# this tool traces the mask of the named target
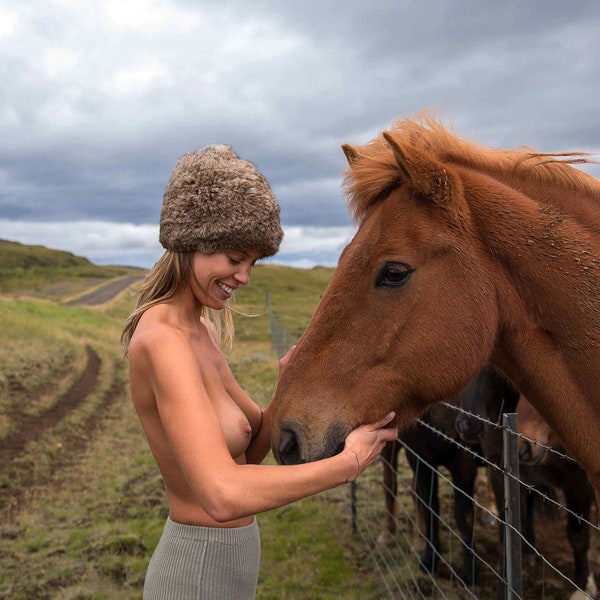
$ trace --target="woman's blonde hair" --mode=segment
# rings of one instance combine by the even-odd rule
[[[188,285],[192,272],[192,266],[193,252],[175,252],[167,250],[150,271],[137,293],[138,297],[137,307],[127,319],[120,339],[125,348],[125,354],[127,354],[128,347],[134,332],[144,312],[154,305],[171,300],[184,286]],[[225,310],[219,311],[203,307],[202,316],[210,321],[214,327],[221,346],[230,349],[234,334],[233,318],[227,304]]]

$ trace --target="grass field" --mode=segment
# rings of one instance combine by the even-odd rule
[[[96,288],[129,283],[144,272],[130,267],[99,267],[68,253],[0,241],[0,510],[0,600],[140,599],[147,563],[163,528],[167,510],[162,483],[128,396],[126,364],[119,342],[121,328],[135,301],[130,289],[121,292],[113,299],[94,306],[81,304]],[[358,534],[352,531],[351,487],[347,485],[260,515],[262,557],[257,599],[366,600],[393,597],[389,592],[398,589],[402,598],[464,598],[463,590],[446,571],[434,579],[420,572],[415,559],[414,514],[411,492],[412,473],[403,459],[399,465],[398,517],[401,524],[394,547],[383,550],[375,544],[384,518],[380,463],[362,474],[357,486]],[[244,388],[263,407],[269,402],[277,380],[279,354],[273,348],[267,305],[269,301],[278,323],[289,335],[290,344],[302,334],[333,272],[329,269],[302,270],[266,264],[255,267],[250,286],[237,292],[236,341],[228,357],[232,370]],[[538,564],[527,574],[528,597],[559,600],[566,597],[564,584]],[[568,573],[572,556],[560,522],[543,521],[538,533]],[[476,543],[484,559],[494,565],[497,557],[496,529],[486,526],[476,528]],[[460,561],[461,547],[444,535],[445,553],[456,568]],[[451,487],[442,483],[441,513],[450,523]],[[492,597],[496,579],[488,573],[482,597]]]
[[[140,271],[114,267],[98,267],[70,255],[41,248],[0,243],[0,440],[0,599],[140,599],[145,569],[167,514],[162,483],[128,397],[126,367],[119,341],[121,327],[135,300],[129,292],[120,293],[112,302],[92,307],[65,305],[67,301],[108,280],[127,276]],[[365,559],[365,552],[351,533],[348,485],[259,516],[263,549],[258,598],[381,598],[378,580]],[[271,344],[265,300],[269,294],[279,323],[298,337],[306,325],[331,274],[331,269],[300,270],[272,265],[257,265],[250,286],[238,293],[236,308],[255,317],[236,315],[237,339],[229,360],[236,377],[258,403],[268,404],[276,382],[278,357]]]

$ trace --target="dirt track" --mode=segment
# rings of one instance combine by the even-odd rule
[[[39,415],[29,417],[22,420],[19,429],[0,441],[0,469],[5,469],[25,448],[30,441],[41,438],[44,432],[55,426],[71,411],[81,404],[94,386],[100,370],[100,359],[92,349],[87,347],[87,361],[85,369],[80,378],[73,382],[71,386],[55,403],[49,410]]]
[[[65,303],[70,306],[94,306],[102,304],[109,301],[122,291],[126,289],[141,280],[140,276],[134,275],[112,281],[90,292]]]
[[[94,430],[98,427],[107,408],[119,397],[123,389],[123,381],[115,380],[111,388],[105,391],[103,399],[98,408],[86,421],[80,436],[71,436],[65,441],[63,450],[53,461],[50,472],[46,473],[44,481],[36,480],[31,461],[20,461],[19,466],[15,465],[15,460],[27,453],[27,445],[36,440],[40,440],[45,433],[50,431],[82,405],[96,386],[101,367],[101,359],[93,349],[87,346],[87,362],[82,373],[56,401],[50,409],[41,414],[23,419],[16,430],[0,441],[0,470],[7,472],[12,471],[9,483],[0,490],[0,514],[11,513],[18,509],[24,498],[24,490],[31,489],[43,484],[52,479],[63,465],[83,451],[91,439]],[[92,306],[101,304],[108,301],[125,289],[140,280],[140,276],[131,276],[111,282],[66,304]]]

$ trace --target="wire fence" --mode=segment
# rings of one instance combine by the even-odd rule
[[[497,429],[502,435],[502,461],[490,460],[477,448],[463,442],[456,433],[425,418],[418,419],[419,434],[441,440],[446,444],[446,453],[462,452],[460,467],[473,469],[477,476],[470,492],[455,482],[461,474],[429,461],[400,435],[393,454],[384,453],[379,464],[370,468],[351,486],[350,503],[353,530],[364,545],[380,578],[382,591],[391,599],[455,599],[474,598],[502,600],[579,600],[596,598],[600,568],[600,532],[598,510],[593,495],[574,487],[589,485],[588,479],[569,481],[571,488],[564,489],[566,480],[559,472],[519,463],[518,443],[523,439],[568,465],[567,471],[580,469],[572,458],[556,449],[519,434],[516,414],[503,414],[501,423],[495,423],[468,412],[469,418],[480,419],[488,429]],[[294,341],[289,331],[278,324],[267,298],[274,350],[281,357]],[[492,493],[491,481],[503,481],[502,495]],[[459,413],[462,408],[443,402],[443,410]],[[425,477],[427,493],[419,484]]]
[[[278,323],[274,313],[270,294],[267,294],[266,302],[268,312],[272,346],[278,357],[282,357],[287,351],[296,341],[289,330]]]
[[[436,598],[451,599],[462,598],[555,600],[595,598],[597,594],[596,575],[600,575],[600,532],[597,507],[593,504],[591,519],[586,519],[566,506],[563,492],[558,485],[539,487],[519,477],[518,453],[515,462],[492,463],[471,447],[462,443],[421,418],[417,424],[471,455],[477,466],[478,479],[472,496],[468,497],[473,507],[472,537],[465,539],[457,527],[454,506],[458,495],[465,495],[446,468],[429,463],[399,438],[399,456],[397,465],[382,457],[382,468],[366,472],[358,481],[351,495],[354,530],[367,548],[390,599]],[[429,507],[436,506],[435,498],[418,496],[415,481],[423,471],[434,474],[438,481],[437,493],[439,506],[430,517],[439,527],[439,546],[433,549],[435,570],[423,569],[423,558],[431,538],[417,507],[421,502]],[[582,544],[587,534],[591,543],[585,557],[590,572],[579,586],[575,583],[574,546]],[[517,482],[511,495],[508,484],[498,510],[489,489],[490,470],[499,471],[504,479]],[[384,505],[381,470],[387,468],[392,471],[397,483],[396,502],[392,510]],[[535,508],[534,527],[536,540],[533,544],[523,530],[518,514]],[[519,437],[514,421],[511,426],[492,424],[502,430],[509,443],[517,444]],[[474,560],[470,577],[465,578],[464,555],[472,549]],[[544,447],[546,451],[576,465],[572,458],[549,447]],[[577,531],[566,534],[568,520],[577,524]],[[526,506],[521,506],[524,492],[531,497]],[[391,536],[385,527],[390,521],[395,525]],[[409,455],[417,466],[413,471],[408,464]],[[511,519],[510,511],[517,514],[517,519]],[[501,535],[501,526],[506,530],[506,537]],[[459,407],[444,405],[459,412]]]

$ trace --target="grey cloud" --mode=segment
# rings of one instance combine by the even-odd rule
[[[340,143],[364,143],[401,116],[412,115],[429,106],[462,135],[502,147],[529,145],[545,151],[600,150],[600,40],[600,4],[593,1],[478,2],[474,0],[433,0],[429,2],[325,0],[318,2],[247,0],[174,0],[148,7],[166,13],[121,23],[104,15],[101,21],[77,3],[61,5],[32,0],[29,20],[18,21],[14,35],[4,35],[0,74],[5,83],[0,111],[0,219],[43,224],[87,220],[151,226],[157,223],[164,186],[179,155],[211,143],[229,143],[264,172],[280,200],[285,227],[349,225],[340,186],[345,163]],[[21,4],[11,10],[22,20]]]

